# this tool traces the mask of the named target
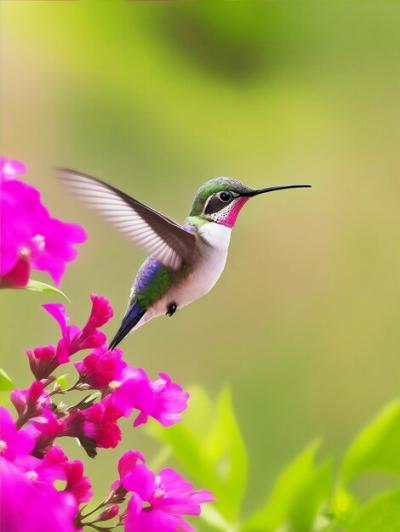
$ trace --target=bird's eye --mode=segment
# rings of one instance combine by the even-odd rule
[[[219,193],[219,199],[224,202],[228,202],[232,200],[233,197],[231,193],[226,191],[223,191]]]

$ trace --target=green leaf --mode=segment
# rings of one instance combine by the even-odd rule
[[[59,388],[62,391],[64,391],[69,387],[68,374],[63,374],[56,378],[55,382],[54,383],[55,387]]]
[[[226,389],[220,394],[216,406],[212,405],[205,392],[198,388],[191,390],[190,407],[182,423],[166,429],[159,427],[152,426],[150,430],[153,435],[170,446],[177,461],[182,465],[192,478],[198,482],[201,486],[211,490],[216,498],[215,507],[224,519],[230,523],[234,523],[238,518],[247,480],[247,455],[241,434],[234,414],[230,392]]]
[[[390,403],[356,438],[348,450],[344,458],[341,470],[341,478],[343,483],[347,483],[361,473],[372,471],[379,471],[400,474],[400,401],[397,400]]]
[[[237,532],[237,527],[230,525],[218,511],[215,507],[215,505],[207,504],[202,507],[201,515],[201,519],[205,521],[207,524],[216,529],[225,532]]]
[[[1,392],[0,390],[0,406],[2,406],[8,409],[11,409],[13,405],[10,399],[10,395],[9,392]]]
[[[168,428],[164,428],[158,423],[149,421],[147,425],[147,429],[150,434],[168,445],[172,450],[175,457],[184,467],[189,474],[195,479],[201,482],[205,480],[209,481],[213,477],[214,473],[208,466],[204,450],[200,441],[200,435],[205,433],[206,429],[206,421],[210,413],[211,406],[205,393],[199,388],[190,389],[190,406],[181,423]]]
[[[330,515],[338,525],[342,525],[348,522],[351,516],[353,516],[356,511],[358,511],[359,505],[357,500],[353,494],[343,485],[339,484],[335,489],[331,502],[329,512]]]
[[[400,530],[400,489],[389,491],[372,499],[356,513],[351,522],[345,524],[345,530],[349,532],[395,532]]]
[[[26,289],[42,293],[47,293],[59,295],[63,296],[70,303],[70,299],[66,296],[66,294],[57,288],[51,285],[38,281],[30,279],[28,283],[25,288]]]
[[[285,525],[297,532],[312,530],[317,513],[330,494],[332,473],[330,460],[326,460],[320,465],[316,465],[316,454],[320,445],[319,441],[314,441],[291,462],[279,475],[271,494],[264,507],[249,519],[243,526],[243,530],[250,531],[261,530],[266,531],[275,530]]]
[[[15,385],[12,380],[2,368],[0,368],[0,392],[6,392],[10,391],[15,388]]]
[[[231,395],[229,390],[225,388],[220,395],[217,404],[215,417],[204,443],[208,463],[212,465],[216,473],[215,495],[219,506],[227,518],[232,521],[238,518],[243,497],[245,492],[247,479],[247,454],[243,439],[234,413]]]

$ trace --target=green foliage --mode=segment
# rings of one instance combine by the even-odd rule
[[[227,389],[221,393],[214,407],[204,390],[196,388],[191,391],[191,404],[184,423],[165,430],[155,424],[150,427],[150,432],[168,446],[163,452],[171,452],[174,457],[196,482],[213,491],[217,502],[205,509],[202,515],[208,530],[221,530],[227,532],[271,532],[281,530],[297,532],[317,531],[388,532],[400,530],[400,487],[373,495],[360,502],[349,483],[369,472],[400,473],[400,401],[393,401],[363,429],[346,451],[338,470],[337,482],[334,478],[331,458],[317,459],[321,441],[314,440],[282,470],[264,504],[250,516],[242,506],[247,480],[247,454],[234,412],[230,393]]]
[[[400,401],[397,400],[390,403],[358,436],[352,444],[345,455],[341,472],[341,480],[346,483],[358,475],[370,471],[383,471],[399,475],[400,471]]]
[[[396,531],[400,530],[400,490],[396,489],[373,498],[362,508],[358,511],[354,518],[349,524],[347,528],[350,532],[375,532],[379,531],[386,532]]]
[[[331,474],[331,462],[327,460],[320,465],[316,464],[316,454],[320,445],[319,441],[315,441],[308,446],[282,471],[277,480],[271,494],[264,507],[251,518],[244,527],[245,530],[274,530],[285,524],[290,525],[296,531],[306,531],[311,530],[317,513],[321,505],[327,498],[330,492]]]
[[[0,392],[4,392],[11,391],[15,386],[12,380],[2,368],[0,368]]]
[[[9,392],[14,389],[15,385],[12,380],[4,370],[0,367],[0,405],[9,407],[10,403],[9,396]]]
[[[62,391],[63,391],[67,390],[69,386],[68,375],[69,374],[62,374],[56,378],[54,385],[59,389]]]
[[[70,302],[70,300],[64,292],[53,286],[42,282],[31,279],[30,279],[28,283],[25,288],[25,289],[42,293],[59,295],[63,296],[66,300]]]
[[[247,481],[247,456],[245,446],[234,414],[230,392],[226,390],[222,391],[214,407],[202,389],[194,388],[191,392],[191,398],[190,407],[184,423],[172,427],[166,430],[156,425],[151,426],[151,432],[171,447],[176,459],[189,473],[194,479],[212,491],[217,501],[215,506],[223,518],[232,523],[238,519]]]

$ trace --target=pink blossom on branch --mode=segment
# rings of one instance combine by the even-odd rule
[[[87,384],[92,388],[101,390],[105,389],[108,385],[114,381],[120,381],[123,371],[127,366],[126,362],[122,359],[122,351],[117,348],[111,351],[105,346],[96,349],[82,360],[75,363],[75,367],[80,375],[80,381]]]
[[[63,222],[51,216],[46,207],[42,204],[39,191],[17,178],[26,171],[24,164],[0,156],[0,231],[1,235],[0,244],[0,287],[24,287],[28,283],[31,269],[46,271],[50,274],[54,281],[58,286],[65,271],[66,263],[75,260],[77,253],[74,246],[86,240],[86,233],[80,225]]]
[[[1,480],[0,499],[0,530],[16,532],[41,532],[45,530],[57,530],[57,532],[76,532],[74,521],[78,511],[78,506],[72,494],[58,491],[49,483],[38,480],[34,472],[25,472],[12,463],[0,456],[0,476]]]
[[[65,481],[66,485],[63,491],[72,494],[78,504],[88,502],[91,498],[93,494],[91,484],[89,480],[84,474],[84,470],[83,463],[78,460],[69,460],[61,448],[53,445],[47,452],[42,460],[38,460],[38,464],[34,470],[40,480],[52,483],[57,480]]]
[[[17,429],[16,424],[12,416],[4,407],[0,407],[0,455],[10,461],[14,461],[19,457],[29,455],[35,444],[35,440],[32,431],[26,428],[19,430]]]
[[[97,453],[96,448],[115,448],[121,440],[121,431],[117,422],[121,418],[121,414],[110,402],[102,401],[82,410],[73,410],[65,420],[63,433],[61,435],[70,436],[78,438],[82,446],[90,457],[95,457]]]
[[[10,393],[10,398],[19,416],[20,426],[32,417],[40,416],[46,410],[50,409],[51,403],[48,393],[44,389],[44,384],[39,381],[34,381],[28,389],[15,389]]]
[[[186,515],[198,516],[201,512],[201,504],[214,501],[214,498],[210,492],[205,490],[193,490],[193,486],[171,468],[165,468],[155,474],[147,468],[143,456],[136,451],[129,451],[121,457],[119,464],[120,480],[113,485],[113,489],[123,489],[132,494],[127,510],[124,522],[126,532],[174,532],[178,530],[192,532],[193,528],[182,518]]]
[[[57,355],[59,363],[63,363],[68,362],[70,356],[81,350],[100,347],[104,345],[106,341],[106,335],[98,329],[108,322],[113,317],[113,310],[108,300],[101,296],[92,293],[91,297],[92,305],[91,312],[87,321],[82,330],[78,327],[74,325],[68,325],[69,318],[64,305],[56,303],[42,305],[43,307],[59,324],[62,335],[62,339],[58,342],[57,349]]]
[[[83,464],[78,461],[70,461],[60,448],[54,447],[49,450],[43,460],[31,455],[36,442],[37,432],[30,426],[19,429],[12,417],[6,409],[0,407],[0,477],[1,481],[0,498],[0,530],[9,530],[15,532],[38,532],[42,530],[55,530],[63,532],[72,532],[76,530],[74,523],[78,510],[78,504],[88,501],[92,495],[90,483],[83,473]],[[57,480],[63,480],[66,484],[64,490],[60,491],[56,490],[53,484]]]
[[[26,353],[28,357],[31,371],[37,380],[45,379],[49,377],[53,372],[61,363],[57,355],[56,348],[52,345],[45,346],[41,346],[37,347],[32,350],[27,350]]]
[[[144,370],[128,366],[122,373],[121,381],[116,383],[116,387],[109,397],[109,399],[121,412],[124,417],[129,417],[134,409],[140,411],[134,422],[135,427],[147,422],[149,416],[159,421],[162,425],[167,426],[173,425],[181,420],[181,415],[186,408],[189,397],[188,393],[184,391],[182,387],[177,384],[172,382],[171,378],[165,373],[160,373],[160,378],[154,381],[150,381]]]

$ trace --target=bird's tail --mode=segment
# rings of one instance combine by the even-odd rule
[[[140,320],[142,318],[146,311],[142,309],[141,305],[137,302],[130,307],[125,315],[119,328],[116,334],[111,342],[108,349],[113,350]]]

